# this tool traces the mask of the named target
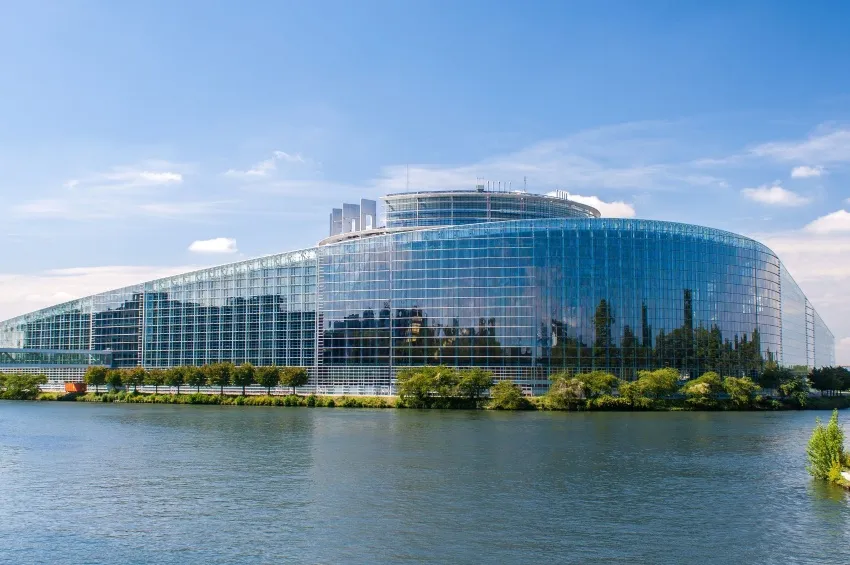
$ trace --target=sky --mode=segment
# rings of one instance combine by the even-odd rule
[[[524,2],[413,0],[194,2],[189,0],[0,2],[0,320],[70,299],[195,268],[308,247],[327,235],[329,209],[344,202],[405,190],[472,188],[479,177],[542,193],[560,189],[612,216],[681,221],[734,231],[761,240],[778,254],[836,336],[838,362],[850,365],[850,13],[850,4],[838,1],[542,1]]]

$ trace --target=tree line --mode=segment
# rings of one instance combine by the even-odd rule
[[[97,394],[101,386],[108,385],[114,389],[131,388],[137,393],[139,385],[153,386],[157,395],[159,387],[167,386],[176,388],[179,395],[182,386],[194,387],[198,393],[201,387],[208,386],[218,387],[220,394],[224,395],[224,386],[238,386],[242,388],[242,395],[246,395],[246,388],[254,384],[264,387],[270,396],[272,388],[279,386],[290,387],[295,395],[297,387],[306,385],[308,381],[308,370],[303,367],[255,366],[250,363],[245,363],[237,366],[229,362],[224,362],[198,366],[179,366],[165,369],[137,367],[118,369],[101,366],[90,366],[83,377],[87,385],[94,386]]]
[[[47,383],[48,379],[45,375],[41,374],[15,373],[4,373],[0,372],[0,398],[18,400],[27,400],[36,398],[40,390],[39,386]]]
[[[639,371],[635,380],[621,380],[609,373],[600,371],[573,375],[568,371],[551,375],[551,387],[546,396],[552,405],[565,407],[577,405],[581,401],[589,401],[589,405],[600,408],[609,405],[627,405],[633,407],[647,407],[664,399],[677,398],[684,399],[686,405],[707,408],[718,405],[721,401],[730,403],[735,407],[753,406],[757,393],[764,390],[779,397],[782,401],[802,407],[807,405],[810,387],[832,394],[850,388],[850,371],[842,367],[827,367],[813,370],[806,375],[770,362],[757,378],[721,376],[717,371],[707,371],[696,378],[683,380],[678,370],[670,368]]]
[[[761,386],[749,377],[722,377],[714,371],[707,371],[697,378],[683,381],[677,369],[665,368],[654,370],[639,371],[636,381],[624,381],[607,372],[599,371],[574,375],[568,372],[552,375],[550,390],[545,396],[548,409],[572,409],[584,406],[588,408],[650,408],[670,398],[684,398],[686,405],[705,408],[716,406],[723,395],[736,407],[746,407],[752,405]]]
[[[508,380],[495,381],[491,372],[478,368],[460,370],[444,366],[428,366],[401,370],[397,376],[398,395],[405,406],[415,408],[459,408],[480,406],[486,398],[488,408],[513,410],[527,408],[536,408],[557,410],[588,409],[648,409],[673,405],[698,408],[714,408],[724,406],[739,408],[751,407],[766,400],[757,395],[764,389],[774,392],[786,404],[802,407],[808,403],[809,386],[806,376],[771,363],[758,378],[723,376],[712,370],[692,379],[683,379],[678,369],[670,368],[639,371],[635,380],[623,380],[608,372],[599,370],[583,373],[564,371],[552,374],[548,391],[543,397],[527,398],[518,384]],[[838,390],[844,385],[840,379],[850,375],[850,371],[842,368],[827,368],[813,371],[812,386],[825,386],[821,374],[831,375],[831,386]]]

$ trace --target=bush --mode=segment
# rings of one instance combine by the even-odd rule
[[[807,449],[807,453],[809,464],[807,469],[812,476],[817,479],[833,481],[834,467],[838,466],[838,477],[840,478],[841,465],[846,457],[844,450],[844,433],[838,422],[838,412],[836,408],[833,412],[828,424],[824,426],[819,418],[816,419],[816,426],[812,433]]]
[[[40,392],[39,385],[47,384],[47,377],[43,375],[20,373],[0,373],[0,398],[19,400],[31,400],[36,398]]]
[[[551,410],[569,410],[578,408],[585,394],[585,383],[576,377],[571,377],[569,372],[554,374],[550,377],[551,383],[550,387],[545,396],[544,407]]]
[[[629,410],[635,408],[635,407],[629,399],[623,397],[610,395],[611,394],[604,394],[600,396],[589,400],[587,404],[588,409],[595,410]],[[648,399],[643,399],[647,404],[649,403]],[[639,405],[638,408],[643,407]]]
[[[523,410],[531,408],[532,404],[524,397],[521,390],[518,385],[509,380],[504,380],[499,382],[491,388],[490,393],[491,399],[488,408],[498,410]]]
[[[808,386],[803,378],[796,377],[779,385],[778,390],[782,398],[789,400],[797,405],[801,408],[805,407],[808,400]]]
[[[759,389],[758,385],[748,377],[737,378],[733,377],[728,377],[723,380],[723,388],[729,396],[731,402],[735,405],[741,407],[752,405],[755,392]]]
[[[716,401],[718,394],[724,391],[723,382],[720,377],[716,372],[708,371],[698,378],[689,381],[682,387],[682,391],[694,405],[701,406],[712,407],[716,405]]]

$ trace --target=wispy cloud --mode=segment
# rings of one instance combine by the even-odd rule
[[[810,135],[807,139],[800,141],[770,142],[756,146],[750,151],[754,155],[760,157],[767,157],[783,161],[789,161],[806,162],[821,165],[831,163],[850,161],[850,129],[839,129],[832,131]]]
[[[114,198],[108,199],[77,197],[79,198],[54,198],[29,201],[12,207],[13,217],[28,218],[59,219],[78,222],[100,219],[137,217],[166,218],[206,216],[230,212],[236,204],[235,200],[207,201],[163,201],[151,202],[130,198]]]
[[[191,166],[162,161],[149,160],[138,165],[114,167],[106,171],[67,181],[60,187],[41,197],[28,200],[10,206],[11,217],[30,219],[44,218],[74,221],[145,216],[165,218],[207,215],[225,212],[233,202],[221,200],[185,200],[181,193],[185,188],[174,190],[167,187],[181,187]]]
[[[211,201],[177,201],[142,203],[137,208],[139,213],[153,217],[168,218],[196,216],[203,216],[228,213],[233,211],[239,202],[235,200],[213,200]]]
[[[769,205],[786,206],[801,206],[810,202],[810,199],[799,195],[792,191],[783,188],[777,183],[772,185],[764,185],[754,188],[746,188],[741,191],[744,196],[753,201]]]
[[[620,130],[605,127],[603,131],[584,132],[565,138],[540,142],[523,149],[467,164],[453,165],[423,164],[386,166],[373,184],[383,191],[401,191],[407,189],[443,189],[472,188],[480,177],[512,182],[513,189],[521,188],[526,177],[533,188],[564,188],[588,190],[614,189],[619,190],[679,190],[689,187],[726,187],[726,181],[698,170],[688,162],[672,162],[658,159],[653,148],[666,142],[653,136],[651,131],[642,130],[646,137],[641,137],[637,131],[628,130],[631,135],[628,139],[617,138]]]
[[[189,168],[185,165],[165,161],[149,160],[138,165],[126,166],[117,166],[107,171],[92,174],[82,178],[69,180],[64,183],[65,188],[76,191],[121,190],[179,184],[184,181],[184,171]]]
[[[270,177],[278,170],[278,163],[307,165],[307,160],[299,153],[292,154],[282,151],[274,151],[271,157],[257,163],[249,169],[245,170],[230,169],[225,172],[225,176],[243,179],[262,179]]]
[[[189,245],[188,250],[195,253],[216,254],[230,254],[238,252],[236,239],[220,237],[207,240],[196,240]]]
[[[814,167],[808,166],[799,166],[793,168],[791,172],[791,178],[803,178],[818,177],[822,176],[826,172],[823,168],[818,166]]]

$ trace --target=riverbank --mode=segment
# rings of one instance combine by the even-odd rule
[[[620,397],[603,397],[582,401],[569,405],[556,405],[546,396],[533,397],[523,397],[522,401],[510,406],[494,405],[489,399],[473,400],[454,398],[432,404],[431,408],[452,409],[536,410],[541,411],[762,411],[785,410],[824,410],[850,408],[850,397],[810,397],[803,408],[793,402],[770,398],[757,398],[749,405],[736,404],[726,399],[721,399],[698,403],[682,398],[655,400],[635,405]],[[393,396],[353,396],[305,395],[258,395],[240,396],[199,393],[185,394],[160,394],[136,392],[114,392],[75,394],[42,392],[35,399],[41,401],[62,401],[116,403],[246,406],[265,406],[347,408],[410,408],[401,398]]]

